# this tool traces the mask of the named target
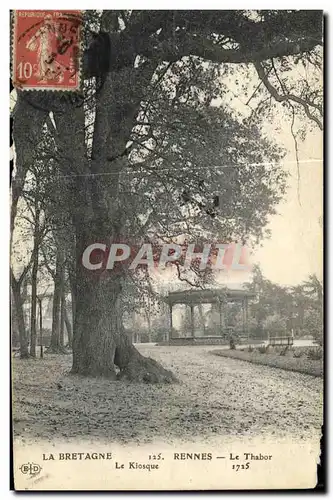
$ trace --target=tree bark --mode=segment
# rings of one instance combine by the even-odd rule
[[[30,354],[32,357],[36,357],[37,333],[37,286],[38,264],[39,242],[40,237],[39,230],[39,210],[36,206],[35,218],[34,237],[34,243],[32,257],[31,289],[31,306],[30,329],[31,342],[30,345]]]
[[[64,271],[64,255],[62,250],[58,246],[57,250],[56,265],[56,272],[54,282],[53,306],[52,311],[52,323],[51,340],[48,352],[57,353],[63,352],[60,342],[60,326],[61,300],[63,287]]]
[[[19,344],[19,329],[18,325],[16,309],[14,299],[11,291],[11,347],[17,347]]]
[[[115,352],[119,334],[118,314],[120,287],[119,282],[108,277],[103,277],[92,274],[83,276],[82,272],[82,278],[77,286],[76,307],[73,344],[73,363],[72,372],[85,375],[102,376],[114,379],[116,378],[116,372],[114,362]]]
[[[75,320],[76,300],[76,281],[75,277],[71,271],[69,269],[69,282],[70,286],[71,302],[71,309],[72,321],[71,326],[72,324],[74,328]]]
[[[131,343],[126,335],[119,336],[119,340],[115,353],[115,364],[119,367],[120,371],[117,376],[119,379],[123,379],[134,382],[157,383],[170,383],[177,382],[177,379],[172,372],[166,369],[159,363],[155,360],[151,358],[142,356],[136,348]]]
[[[176,381],[174,375],[152,359],[143,357],[131,343],[126,334],[122,333],[120,309],[121,277],[113,274],[105,275],[98,275],[87,272],[82,272],[77,288],[76,307],[73,347],[73,362],[72,373],[94,376],[102,376],[115,380],[116,378],[139,382],[162,383],[170,383]]]
[[[148,342],[151,343],[152,341],[152,335],[151,324],[151,320],[150,311],[149,311],[147,316],[148,330]]]
[[[30,328],[30,354],[32,357],[36,357],[37,331],[37,284],[38,262],[38,249],[33,258],[32,272],[31,279],[31,305]]]
[[[15,279],[12,274],[11,280],[11,284],[13,296],[14,303],[16,312],[17,322],[19,331],[20,351],[20,358],[29,358],[28,343],[26,333],[24,316],[23,303],[20,287],[20,283]]]
[[[71,348],[73,347],[73,334],[72,325],[69,318],[67,308],[65,303],[64,312],[64,318],[67,332],[68,338],[68,347]]]
[[[66,306],[64,290],[62,290],[61,298],[60,311],[60,344],[61,348],[64,348],[65,346],[64,338],[65,328],[65,310]],[[64,281],[63,279],[62,283]]]

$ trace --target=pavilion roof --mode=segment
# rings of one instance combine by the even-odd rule
[[[237,288],[225,286],[226,287],[215,289],[192,289],[181,291],[170,292],[166,298],[167,303],[171,305],[178,304],[192,304],[213,303],[223,301],[243,300],[245,298],[254,298],[258,295],[254,292],[249,291],[241,287]]]

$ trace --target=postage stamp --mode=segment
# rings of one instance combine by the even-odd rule
[[[80,48],[82,12],[77,10],[60,11],[54,10],[45,11],[37,10],[15,10],[14,15],[14,22],[12,42],[12,77],[13,85],[23,90],[49,90],[76,91],[80,89]]]

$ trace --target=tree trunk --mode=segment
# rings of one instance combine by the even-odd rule
[[[64,255],[62,249],[58,248],[57,250],[56,267],[56,272],[54,282],[53,309],[52,307],[52,326],[50,348],[49,346],[48,352],[57,353],[63,352],[60,342],[60,323],[61,301],[63,287],[64,271],[63,273],[64,263]]]
[[[73,362],[72,373],[94,376],[101,376],[113,379],[125,379],[138,382],[169,383],[176,380],[172,373],[164,368],[153,359],[143,357],[131,343],[126,335],[121,332],[120,298],[121,289],[120,277],[112,275],[101,275],[82,273],[77,287],[76,308],[73,347]]]
[[[11,219],[10,247],[11,247],[15,221],[19,199],[22,194],[23,186],[24,188],[25,178],[30,166],[34,160],[38,143],[40,141],[42,128],[48,116],[48,112],[39,106],[31,106],[28,100],[22,97],[25,92],[17,90],[17,100],[13,114],[13,137],[15,146],[16,158],[16,166],[17,170],[15,178],[12,179]]]
[[[68,347],[71,348],[73,347],[73,334],[72,325],[69,319],[67,308],[65,303],[64,312],[64,319],[66,327],[68,338]]]
[[[150,344],[152,341],[152,336],[151,323],[151,319],[150,312],[149,310],[147,318],[148,328],[148,340]]]
[[[30,329],[31,340],[30,347],[30,354],[32,357],[36,357],[37,331],[37,284],[38,264],[39,242],[39,211],[36,207],[35,221],[34,236],[34,244],[32,258],[31,290],[31,306]]]
[[[72,320],[72,324],[74,328],[75,320],[76,298],[76,287],[74,275],[73,277],[71,273],[69,273],[70,292],[71,294],[71,302]],[[67,324],[66,322],[66,326],[67,328]],[[73,333],[72,331],[71,329],[71,333]],[[68,327],[67,330],[68,332]]]
[[[74,301],[73,358],[72,372],[85,375],[102,376],[115,379],[117,375],[116,365],[119,369],[118,377],[136,381],[169,382],[175,380],[174,376],[155,361],[144,357],[131,345],[126,336],[121,334],[120,319],[120,276],[109,273],[98,274],[82,268],[82,253],[91,242],[117,240],[121,235],[124,214],[119,197],[119,183],[121,171],[127,166],[126,148],[144,93],[158,63],[148,63],[138,72],[135,67],[135,53],[132,62],[127,67],[107,73],[103,86],[96,97],[95,121],[91,159],[87,159],[84,134],[85,120],[83,107],[73,107],[55,116],[60,146],[66,153],[66,159],[62,166],[64,174],[63,181],[66,189],[73,192],[68,198],[71,209],[75,231],[76,256]],[[100,28],[107,32],[113,29],[107,25],[110,18],[103,14]],[[73,171],[74,167],[76,175],[69,179],[66,174]]]
[[[76,307],[73,344],[73,363],[72,372],[87,375],[97,376],[100,375],[113,379],[117,378],[114,363],[115,352],[118,341],[118,319],[117,310],[119,306],[119,302],[120,284],[107,277],[96,276],[95,274],[83,276],[77,286]]]
[[[131,343],[126,334],[119,337],[119,343],[116,348],[115,357],[115,363],[120,370],[118,377],[120,379],[125,379],[130,381],[150,383],[172,383],[178,381],[171,371],[165,369],[162,365],[152,358],[142,356],[136,348]]]
[[[152,341],[151,321],[151,312],[150,299],[148,296],[148,302],[147,307],[145,310],[146,317],[147,321],[148,331],[148,342],[151,343]]]
[[[11,294],[11,347],[17,347],[19,344],[19,330],[17,318],[16,309],[14,299],[12,293]]]
[[[20,285],[12,275],[11,283],[14,302],[16,313],[18,329],[19,329],[20,353],[20,358],[28,358],[29,356],[28,345],[25,326],[24,313],[23,306],[23,302],[20,289]]]
[[[52,328],[51,335],[50,350],[53,352],[59,352],[60,346],[60,319],[59,315],[60,309],[60,299],[61,297],[59,291],[59,285],[55,280],[54,287],[53,303],[52,310]]]
[[[65,329],[65,310],[66,306],[65,283],[65,267],[64,263],[65,259],[62,251],[59,255],[59,259],[62,263],[59,276],[60,282],[60,315],[59,340],[61,349],[64,351],[65,345],[64,337]]]
[[[64,338],[65,326],[65,310],[66,306],[64,290],[62,290],[61,300],[60,323],[60,344],[61,348],[64,348],[65,346]]]
[[[33,263],[31,281],[31,306],[30,329],[30,339],[31,337],[30,346],[30,356],[36,357],[37,330],[37,284],[38,262],[38,250],[33,258]]]

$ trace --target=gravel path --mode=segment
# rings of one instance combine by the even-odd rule
[[[180,384],[163,386],[144,384],[134,384],[68,375],[71,365],[71,356],[45,356],[44,360],[22,361],[14,358],[13,365],[14,435],[25,440],[47,440],[81,438],[97,439],[125,443],[147,443],[160,440],[165,442],[194,441],[200,438],[207,442],[222,438],[270,436],[291,438],[297,441],[301,439],[318,439],[322,418],[322,379],[269,367],[256,365],[234,359],[221,357],[211,354],[212,346],[192,346],[186,347],[154,346],[141,344],[139,348],[142,354],[151,356],[173,371],[180,380]]]

